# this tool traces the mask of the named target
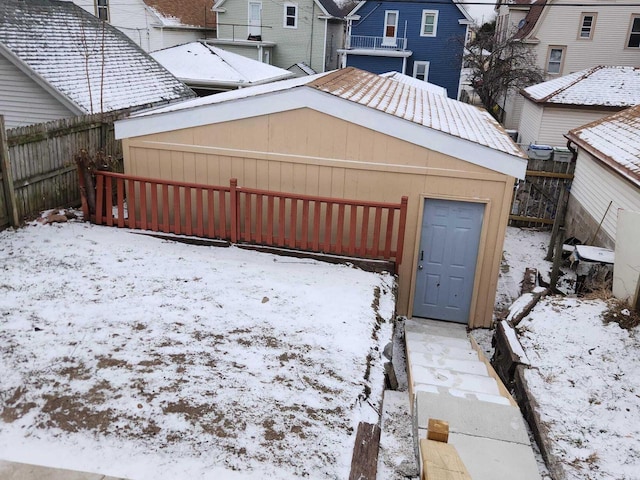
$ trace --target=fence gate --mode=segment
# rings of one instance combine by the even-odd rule
[[[571,183],[576,162],[552,160],[529,159],[525,180],[520,181],[516,184],[512,202],[509,224],[513,226],[527,227],[553,225],[559,201],[563,187]]]

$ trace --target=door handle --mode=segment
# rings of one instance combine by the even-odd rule
[[[424,252],[425,251],[421,250],[420,259],[420,261],[423,261],[424,259]]]

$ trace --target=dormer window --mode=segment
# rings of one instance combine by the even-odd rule
[[[582,39],[589,40],[593,38],[594,31],[596,18],[596,13],[583,13],[581,16],[580,29],[578,39]]]
[[[96,16],[101,20],[108,22],[110,21],[109,8],[109,0],[96,0]]]

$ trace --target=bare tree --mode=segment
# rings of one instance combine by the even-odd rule
[[[494,24],[488,23],[476,29],[474,39],[467,44],[464,57],[464,65],[468,70],[469,80],[486,109],[498,120],[502,120],[502,109],[499,104],[504,101],[509,92],[544,81],[543,71],[536,65],[536,57],[531,48],[513,35],[503,36],[495,32]]]

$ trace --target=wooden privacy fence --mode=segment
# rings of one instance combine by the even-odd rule
[[[42,210],[80,203],[80,196],[74,158],[82,149],[94,153],[100,149],[117,160],[122,158],[122,143],[114,138],[113,121],[123,114],[98,114],[77,117],[5,130],[3,118],[0,114],[0,229],[10,225],[18,225],[22,219],[35,216]]]
[[[233,243],[239,242],[366,258],[392,260],[399,266],[402,259],[407,210],[407,197],[403,197],[399,204],[328,198],[239,187],[233,178],[228,187],[169,181],[98,171],[95,175],[96,201],[93,221],[97,224],[229,240]],[[88,206],[83,202],[86,218],[90,217]]]
[[[553,224],[563,188],[571,183],[576,162],[568,161],[529,159],[525,180],[518,183],[512,200],[510,219],[510,225],[531,227],[536,226],[549,226]]]

